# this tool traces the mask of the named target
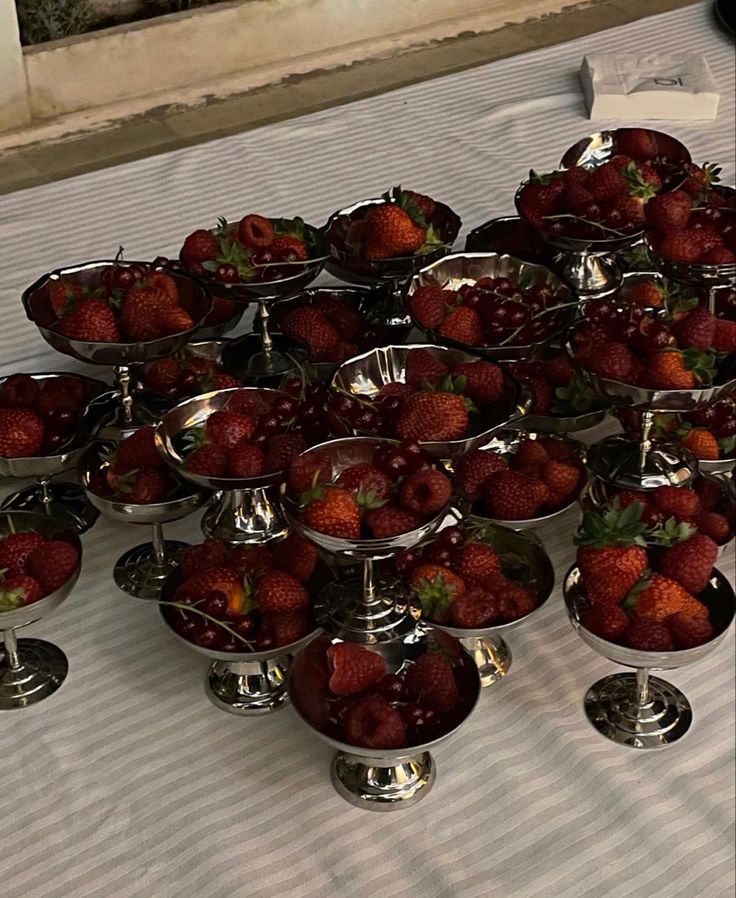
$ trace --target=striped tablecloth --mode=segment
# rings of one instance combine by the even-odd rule
[[[727,898],[734,895],[734,634],[704,662],[666,675],[693,701],[695,720],[687,739],[667,750],[647,753],[619,748],[597,735],[583,718],[582,697],[589,684],[616,668],[584,645],[567,623],[559,588],[535,620],[511,634],[514,662],[510,677],[484,694],[477,711],[457,737],[436,751],[440,778],[428,799],[404,814],[375,815],[352,808],[334,793],[327,774],[331,752],[287,709],[267,719],[243,720],[216,710],[203,695],[205,659],[181,646],[161,625],[153,608],[117,592],[110,573],[122,550],[143,540],[142,530],[101,521],[84,536],[84,571],[77,587],[59,613],[32,629],[62,646],[71,661],[68,679],[59,693],[38,706],[0,716],[1,894],[21,898],[356,898],[484,898],[492,896]],[[185,234],[197,226],[248,210],[300,215],[319,223],[336,208],[399,183],[425,190],[462,212],[465,230],[511,209],[514,189],[529,167],[552,168],[566,146],[595,128],[586,119],[575,73],[585,52],[682,48],[706,54],[723,93],[719,122],[664,125],[688,144],[697,160],[718,160],[733,183],[733,46],[712,24],[709,5],[698,5],[571,42],[244,134],[0,198],[0,372],[74,369],[75,363],[53,352],[25,319],[19,301],[22,288],[55,265],[108,256],[122,243],[129,259],[175,252]],[[570,561],[575,511],[541,534],[561,576]],[[168,526],[169,535],[197,540],[198,520]],[[733,555],[720,563],[733,575]]]

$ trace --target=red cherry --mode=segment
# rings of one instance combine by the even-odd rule
[[[377,690],[381,696],[388,701],[405,702],[410,698],[408,690],[402,677],[395,674],[387,674],[377,683]]]
[[[230,263],[223,263],[218,266],[215,272],[215,279],[225,283],[234,283],[239,281],[240,277],[236,266]]]

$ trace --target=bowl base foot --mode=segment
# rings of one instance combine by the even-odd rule
[[[82,488],[77,484],[65,482],[50,482],[45,485],[45,497],[43,484],[36,484],[23,489],[7,497],[2,504],[2,510],[29,511],[48,515],[58,521],[60,525],[71,527],[79,533],[85,532],[95,523],[99,516],[99,511],[88,502]]]
[[[605,481],[623,489],[651,489],[664,485],[683,486],[688,485],[697,474],[697,464],[693,456],[683,447],[670,443],[654,443],[646,453],[642,453],[641,444],[622,435],[615,435],[593,445],[589,449],[587,462],[590,469]]]
[[[287,686],[288,670],[291,660],[290,654],[261,661],[237,662],[215,661],[208,671],[205,683],[206,694],[215,706],[230,713],[241,716],[262,716],[278,710],[288,702]]]
[[[666,681],[653,677],[648,679],[649,700],[640,706],[637,699],[637,679],[635,673],[623,672],[600,679],[588,690],[584,702],[585,712],[588,719],[597,730],[615,743],[641,749],[660,748],[678,740],[687,732],[692,722],[692,709],[685,695]]]
[[[464,637],[459,639],[461,643],[471,655],[478,668],[482,687],[490,686],[502,679],[508,674],[512,661],[512,653],[507,643],[499,636],[492,636],[488,637]]]
[[[331,778],[336,791],[349,803],[360,808],[377,811],[390,811],[411,807],[428,794],[436,778],[436,766],[430,753],[425,751],[418,754],[414,757],[401,760],[376,759],[340,752],[334,756],[331,766]]]
[[[43,640],[32,638],[18,640],[19,667],[13,669],[8,665],[4,643],[0,645],[0,710],[7,710],[25,707],[41,701],[57,691],[64,681],[68,671],[68,661],[63,651],[56,646]]]
[[[162,563],[156,559],[153,543],[142,544],[128,550],[116,562],[113,574],[115,582],[120,589],[130,595],[140,599],[157,600],[160,596],[162,586],[166,578],[176,566],[188,543],[166,540],[164,544],[165,561]]]
[[[364,594],[363,582],[358,579],[331,583],[320,592],[314,607],[315,618],[318,624],[329,633],[346,641],[368,644],[382,643],[403,637],[415,628],[420,616],[420,608],[412,604],[411,599],[405,594],[398,581],[380,581],[376,586],[373,597],[369,600]]]
[[[201,522],[201,529],[206,537],[228,544],[255,543],[263,543],[284,538],[288,532],[288,525],[281,511],[277,487],[264,487],[249,490],[243,489],[223,491],[217,495],[206,511]]]

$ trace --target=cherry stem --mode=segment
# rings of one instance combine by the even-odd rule
[[[245,645],[252,651],[254,651],[254,647],[252,643],[244,637],[239,634],[224,622],[206,613],[194,605],[187,605],[183,603],[172,601],[159,600],[158,604],[178,609],[184,612],[193,612],[226,631],[229,634]]]
[[[549,220],[572,219],[598,228],[602,230],[620,237],[624,237],[629,235],[619,230],[605,226],[599,222],[592,221],[580,216],[575,215],[568,213],[550,216],[543,216],[543,220]]]

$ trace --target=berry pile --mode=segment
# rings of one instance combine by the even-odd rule
[[[436,469],[434,459],[427,455],[415,441],[401,443],[384,442],[376,444],[366,461],[334,469],[327,448],[295,457],[289,468],[287,482],[291,497],[298,505],[300,521],[312,530],[343,539],[385,539],[414,530],[433,518],[447,506],[452,492],[450,479],[441,471]]]
[[[565,325],[576,302],[569,302],[549,285],[541,281],[535,283],[532,277],[523,277],[515,282],[506,277],[483,277],[474,282],[461,285],[457,290],[437,285],[419,286],[408,298],[409,308],[416,322],[424,329],[441,337],[473,347],[512,347],[538,343],[550,338]]]
[[[399,185],[383,195],[383,202],[366,206],[360,209],[360,215],[353,215],[342,239],[350,254],[366,260],[382,260],[405,256],[427,254],[444,245],[445,241],[436,228],[434,222],[436,207],[435,201],[426,195],[403,189]],[[336,239],[338,235],[332,234],[332,240]]]
[[[520,189],[517,200],[520,215],[535,228],[550,235],[597,240],[616,238],[642,231],[645,225],[645,206],[662,188],[662,179],[654,166],[646,162],[638,163],[625,154],[617,154],[608,161],[591,171],[578,167],[541,174],[532,171],[528,180]]]
[[[323,384],[314,382],[303,384],[299,377],[287,382],[287,392],[244,390],[231,393],[223,407],[209,415],[203,423],[186,431],[183,438],[187,449],[184,466],[191,473],[208,477],[251,478],[284,470],[295,456],[304,451],[310,443],[322,441],[330,434],[324,404],[326,389]],[[290,391],[299,392],[295,397]]]
[[[215,390],[242,386],[240,382],[234,377],[223,372],[218,362],[213,359],[185,353],[180,357],[168,357],[155,360],[144,366],[142,374],[142,382],[145,389],[172,400],[178,401]]]
[[[156,448],[153,426],[138,429],[118,444],[104,444],[99,447],[100,469],[90,475],[89,490],[102,497],[140,505],[160,503],[181,494],[182,483],[166,464]]]
[[[218,226],[212,230],[198,229],[187,236],[180,250],[179,257],[182,264],[192,275],[221,284],[235,284],[278,280],[300,274],[308,262],[320,256],[311,231],[301,218],[271,218],[248,213],[235,225],[223,218],[219,219]]]
[[[72,274],[48,282],[49,301],[57,320],[50,328],[70,339],[89,342],[148,342],[187,331],[193,328],[201,316],[191,303],[180,295],[176,280],[167,272],[137,263],[116,262],[96,273],[99,279],[96,283],[79,283]]]
[[[7,377],[0,386],[0,458],[18,458],[53,455],[72,439],[78,429],[80,417],[90,400],[100,392],[101,387],[88,380],[71,375],[62,375],[37,379],[25,374],[15,374]]]
[[[335,391],[330,398],[331,407],[339,417],[360,432],[423,442],[460,439],[487,430],[494,403],[498,402],[506,392],[507,379],[502,369],[493,362],[480,360],[460,362],[450,370],[445,362],[446,352],[415,347],[407,353],[403,379],[386,383],[372,396],[357,396]]]
[[[60,539],[48,540],[37,531],[29,530],[22,532],[12,532],[0,538],[0,613],[31,604],[53,593],[66,583],[79,567],[79,553],[73,544]]]
[[[736,321],[720,318],[701,306],[692,307],[697,300],[689,300],[670,308],[669,314],[661,316],[632,304],[622,305],[607,299],[600,299],[586,303],[585,317],[574,329],[572,339],[575,361],[584,369],[604,378],[657,390],[689,390],[712,384],[724,360],[724,355],[732,353],[736,347]]]
[[[530,584],[530,572],[520,570],[517,557],[506,559],[484,541],[483,530],[467,531],[454,526],[445,529],[429,544],[396,557],[395,563],[422,609],[422,616],[429,621],[469,629],[479,629],[513,622],[530,614],[539,605],[538,596]]]
[[[526,520],[547,515],[566,507],[578,496],[586,480],[586,469],[581,457],[581,450],[576,444],[562,439],[540,437],[539,439],[522,439],[507,458],[489,449],[472,450],[455,461],[454,484],[472,503],[472,513],[479,517],[488,517],[503,521]]]
[[[717,545],[707,536],[698,533],[665,548],[647,547],[643,539],[647,525],[640,519],[642,505],[633,503],[624,509],[615,506],[604,514],[585,513],[577,538],[577,561],[588,604],[581,616],[581,623],[587,630],[603,639],[638,650],[660,652],[692,648],[709,641],[715,634],[708,607],[696,597],[708,586],[718,552]]]
[[[577,373],[568,355],[560,349],[549,349],[542,358],[521,361],[508,364],[510,369],[530,390],[533,399],[530,414],[558,417],[574,417],[607,408],[607,404],[599,399],[582,376]]]
[[[384,658],[376,652],[353,643],[337,642],[328,647],[326,660],[329,676],[327,733],[342,742],[369,749],[395,749],[429,742],[454,729],[470,708],[464,707],[462,697],[468,690],[463,688],[463,670],[442,643],[429,639],[427,651],[397,673],[389,673]]]
[[[316,547],[293,533],[272,548],[261,545],[242,545],[231,547],[212,540],[188,548],[183,554],[179,568],[182,579],[169,602],[163,602],[167,620],[180,636],[200,646],[223,652],[265,651],[295,643],[316,628],[311,611],[311,598],[326,582],[326,573],[319,564]]]

